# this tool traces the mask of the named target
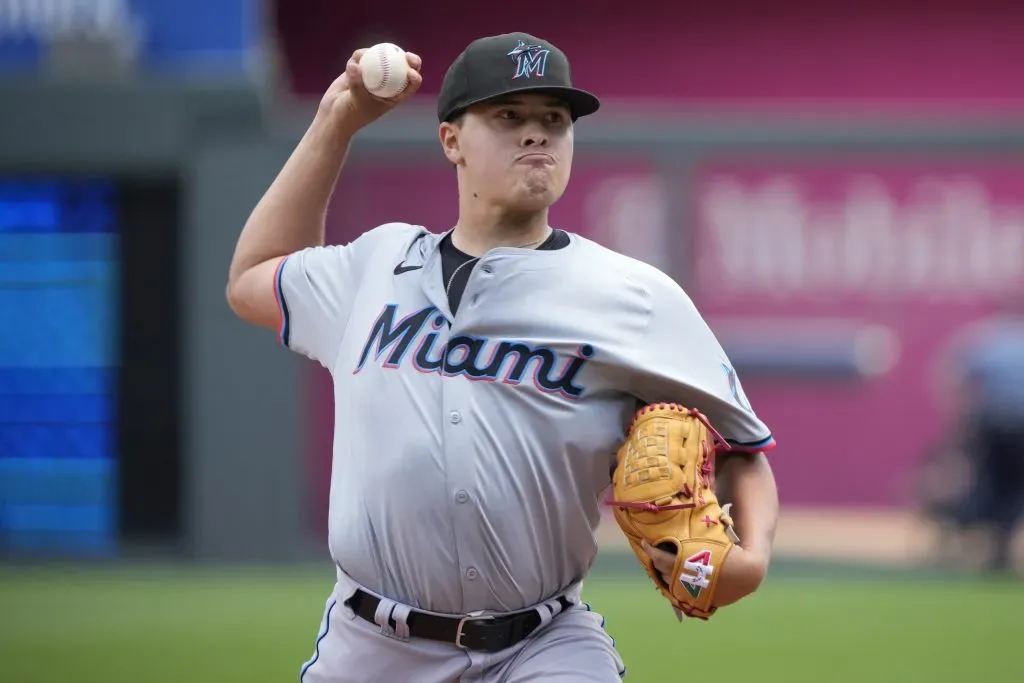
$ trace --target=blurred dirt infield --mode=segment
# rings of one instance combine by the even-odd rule
[[[775,555],[789,559],[816,561],[838,561],[856,564],[914,565],[926,561],[938,538],[939,530],[911,510],[896,509],[783,507],[776,536]],[[600,526],[598,535],[602,548],[626,548],[624,537],[611,517],[607,516]]]

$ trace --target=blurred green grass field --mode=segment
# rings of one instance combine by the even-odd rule
[[[628,666],[627,681],[701,680],[750,683],[943,682],[984,679],[989,683],[1024,682],[1024,586],[1021,582],[892,575],[850,577],[821,573],[776,573],[752,599],[723,611],[710,622],[677,622],[666,603],[637,574],[628,579],[601,572],[585,586],[585,599],[606,616],[607,627]],[[296,681],[300,665],[310,656],[332,577],[322,569],[208,570],[161,567],[126,569],[0,569],[0,681],[23,683],[199,683]]]

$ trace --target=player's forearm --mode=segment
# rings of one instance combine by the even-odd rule
[[[776,530],[779,512],[778,493],[773,473],[765,454],[727,453],[719,454],[719,467],[716,479],[716,486],[720,501],[734,503],[731,512],[743,548],[760,554],[766,563],[770,558]]]
[[[353,135],[346,126],[328,113],[320,111],[275,179],[251,213],[239,237],[231,265],[229,279],[234,282],[240,274],[261,263],[305,248],[324,244],[326,212]]]

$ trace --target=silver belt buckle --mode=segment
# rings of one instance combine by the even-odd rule
[[[456,646],[462,649],[467,649],[469,648],[462,643],[465,623],[473,621],[490,621],[496,618],[492,615],[482,615],[479,613],[472,613],[460,618],[456,633],[455,642]]]

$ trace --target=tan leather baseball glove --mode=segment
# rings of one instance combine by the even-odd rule
[[[659,590],[679,613],[706,620],[716,611],[715,597],[723,567],[733,547],[739,542],[726,506],[721,507],[713,488],[715,448],[728,449],[728,445],[700,412],[677,404],[660,403],[647,406],[638,411],[617,454],[617,465],[613,475],[611,505],[616,521],[626,536],[633,551]],[[676,553],[675,565],[668,586],[641,545],[643,541],[656,548]]]

